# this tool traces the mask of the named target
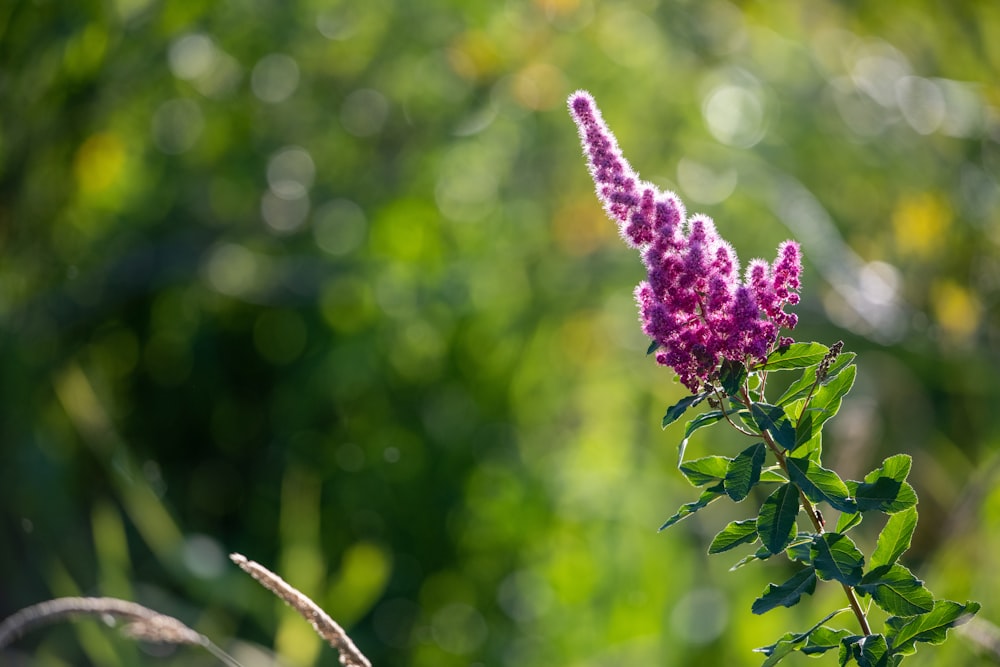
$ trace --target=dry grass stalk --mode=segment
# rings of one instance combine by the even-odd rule
[[[42,602],[22,609],[0,623],[0,647],[1,649],[35,628],[79,616],[111,617],[128,621],[122,632],[133,638],[153,643],[183,644],[205,646],[210,643],[208,639],[190,628],[177,619],[152,610],[136,603],[115,598],[99,597],[65,597]]]
[[[341,627],[325,612],[308,597],[290,585],[277,575],[258,563],[238,553],[234,553],[229,556],[232,561],[310,622],[319,636],[325,640],[339,652],[340,663],[346,667],[371,667],[371,663],[359,650]]]

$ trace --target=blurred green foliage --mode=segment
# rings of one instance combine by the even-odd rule
[[[922,521],[907,563],[941,597],[984,600],[983,620],[995,622],[1000,583],[992,555],[1000,546],[998,346],[1000,342],[1000,5],[988,2],[793,2],[522,0],[489,3],[313,0],[188,3],[152,0],[12,1],[0,10],[0,617],[45,598],[77,594],[121,596],[178,616],[251,665],[268,664],[267,650],[289,665],[337,664],[309,628],[224,558],[236,550],[275,569],[340,620],[376,665],[757,665],[760,640],[810,625],[840,601],[829,585],[798,607],[752,618],[748,606],[769,582],[788,578],[767,563],[730,575],[724,558],[705,555],[710,538],[731,518],[707,509],[664,536],[654,530],[692,492],[674,468],[681,427],[659,431],[663,410],[685,394],[645,353],[630,294],[642,271],[596,203],[564,101],[575,87],[592,91],[636,170],[712,217],[746,262],[792,235],[802,243],[807,267],[797,338],[831,343],[841,337],[859,357],[859,382],[830,429],[826,461],[853,478],[892,452],[912,453]],[[18,665],[211,665],[210,657],[186,650],[154,655],[90,621],[32,633],[7,654]],[[913,664],[990,664],[967,638],[914,657]]]

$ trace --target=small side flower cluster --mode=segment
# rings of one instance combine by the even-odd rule
[[[694,393],[715,374],[723,359],[748,364],[765,358],[775,344],[789,343],[790,339],[778,339],[780,328],[795,328],[797,316],[784,311],[784,306],[797,304],[801,269],[800,247],[793,241],[783,241],[772,264],[758,258],[750,262],[741,281],[738,256],[731,246],[719,236],[711,219],[701,214],[688,217],[683,204],[673,192],[663,192],[651,184],[640,180],[623,156],[592,97],[586,91],[577,91],[569,97],[569,110],[578,127],[597,194],[610,218],[616,222],[626,243],[639,250],[649,276],[635,288],[643,331],[658,345],[657,362],[673,368],[682,383]]]

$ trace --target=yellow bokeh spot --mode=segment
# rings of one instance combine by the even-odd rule
[[[901,254],[922,257],[929,257],[942,247],[941,239],[951,225],[953,218],[953,212],[947,200],[933,193],[922,192],[905,196],[898,201],[892,216],[892,222],[896,246]]]
[[[547,63],[534,63],[523,68],[514,75],[512,85],[512,90],[514,97],[521,106],[533,110],[545,110],[555,108],[563,103],[567,87],[565,78],[561,70]]]
[[[480,31],[468,31],[458,37],[447,50],[447,56],[449,64],[455,73],[469,80],[477,80],[495,73],[500,67],[501,60],[497,49],[488,35]]]
[[[74,172],[78,185],[84,192],[93,193],[103,192],[115,184],[123,172],[126,159],[124,144],[118,136],[112,133],[98,133],[88,138],[77,150],[74,163]]]
[[[934,285],[931,290],[931,303],[936,320],[943,334],[954,342],[961,342],[970,338],[978,329],[981,317],[982,309],[978,299],[965,288],[958,284],[951,281],[946,281]]]

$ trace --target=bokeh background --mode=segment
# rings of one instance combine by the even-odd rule
[[[668,0],[338,1],[14,0],[0,8],[0,615],[53,596],[118,595],[176,615],[236,655],[246,665],[335,665],[336,657],[304,623],[226,560],[236,550],[278,571],[338,618],[377,666],[758,665],[752,648],[811,624],[844,601],[830,584],[795,608],[752,617],[749,603],[788,570],[772,562],[727,572],[742,553],[706,556],[715,531],[751,510],[719,503],[661,535],[655,528],[696,493],[674,469],[682,425],[661,432],[658,421],[685,391],[648,357],[630,295],[643,270],[596,202],[564,100],[576,87],[591,90],[637,171],[713,218],[744,259],[767,256],[788,236],[802,242],[806,266],[798,339],[845,342],[859,357],[859,381],[827,433],[827,461],[845,477],[859,477],[892,452],[912,454],[922,522],[906,562],[939,597],[984,601],[983,620],[998,621],[1000,390],[997,367],[1000,338],[1000,3]],[[140,647],[92,621],[37,630],[2,656],[12,665],[216,665],[204,652]],[[913,665],[994,665],[988,652],[962,635],[912,658]],[[687,448],[689,457],[743,446],[721,430],[702,430]]]

